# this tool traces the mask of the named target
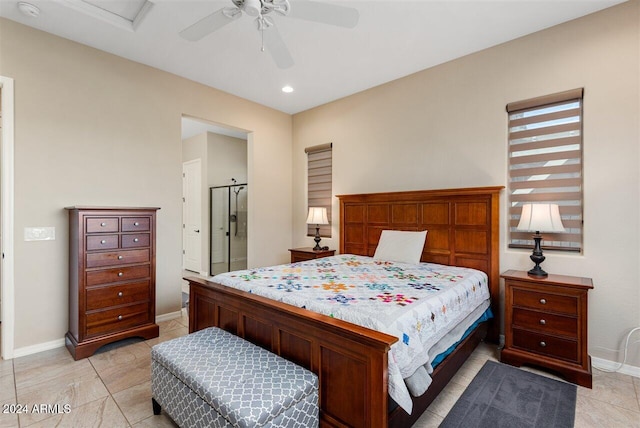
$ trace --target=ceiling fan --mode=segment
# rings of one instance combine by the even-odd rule
[[[293,7],[288,0],[231,0],[234,6],[225,7],[203,18],[180,32],[180,36],[189,41],[197,41],[218,30],[227,24],[240,18],[243,13],[255,18],[257,28],[262,34],[262,51],[266,47],[278,67],[283,69],[291,67],[294,62],[287,47],[274,24],[272,16],[276,14],[289,17],[347,28],[353,28],[358,24],[359,14],[357,9],[343,6],[307,0],[296,1]]]

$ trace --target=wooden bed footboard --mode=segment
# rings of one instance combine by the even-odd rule
[[[203,279],[186,278],[190,284],[189,315],[189,333],[213,326],[221,328],[273,352],[310,370],[318,375],[320,388],[321,427],[388,427],[388,363],[387,356],[391,345],[397,341],[395,337],[336,319],[224,286]]]

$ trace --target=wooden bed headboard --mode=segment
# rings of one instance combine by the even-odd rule
[[[370,256],[374,255],[381,233],[384,229],[415,231],[428,230],[427,237],[421,261],[466,267],[482,270],[488,275],[494,318],[486,338],[497,344],[500,326],[499,239],[499,195],[504,186],[487,187],[342,195],[338,195],[340,202],[340,253],[346,253]]]

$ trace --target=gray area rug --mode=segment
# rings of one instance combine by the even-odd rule
[[[492,428],[496,427],[513,428],[520,427],[561,428],[574,426],[577,386],[559,381],[521,370],[515,367],[491,361],[487,361],[456,403],[440,426],[442,428],[458,427],[471,428]]]

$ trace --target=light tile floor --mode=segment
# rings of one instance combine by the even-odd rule
[[[160,323],[160,336],[156,339],[136,342],[98,353],[86,359],[74,361],[66,349],[61,348],[7,361],[0,361],[0,412],[8,405],[17,404],[28,405],[30,412],[35,404],[70,406],[69,413],[0,414],[0,427],[137,427],[176,427],[166,415],[153,416],[151,404],[150,383],[150,348],[157,343],[187,334],[188,318],[184,317]],[[640,428],[640,379],[624,375],[594,371],[593,389],[578,387],[575,427]],[[437,427],[486,360],[497,360],[498,353],[494,346],[481,344],[444,390],[414,426],[414,428]],[[535,371],[548,376],[545,372]]]

